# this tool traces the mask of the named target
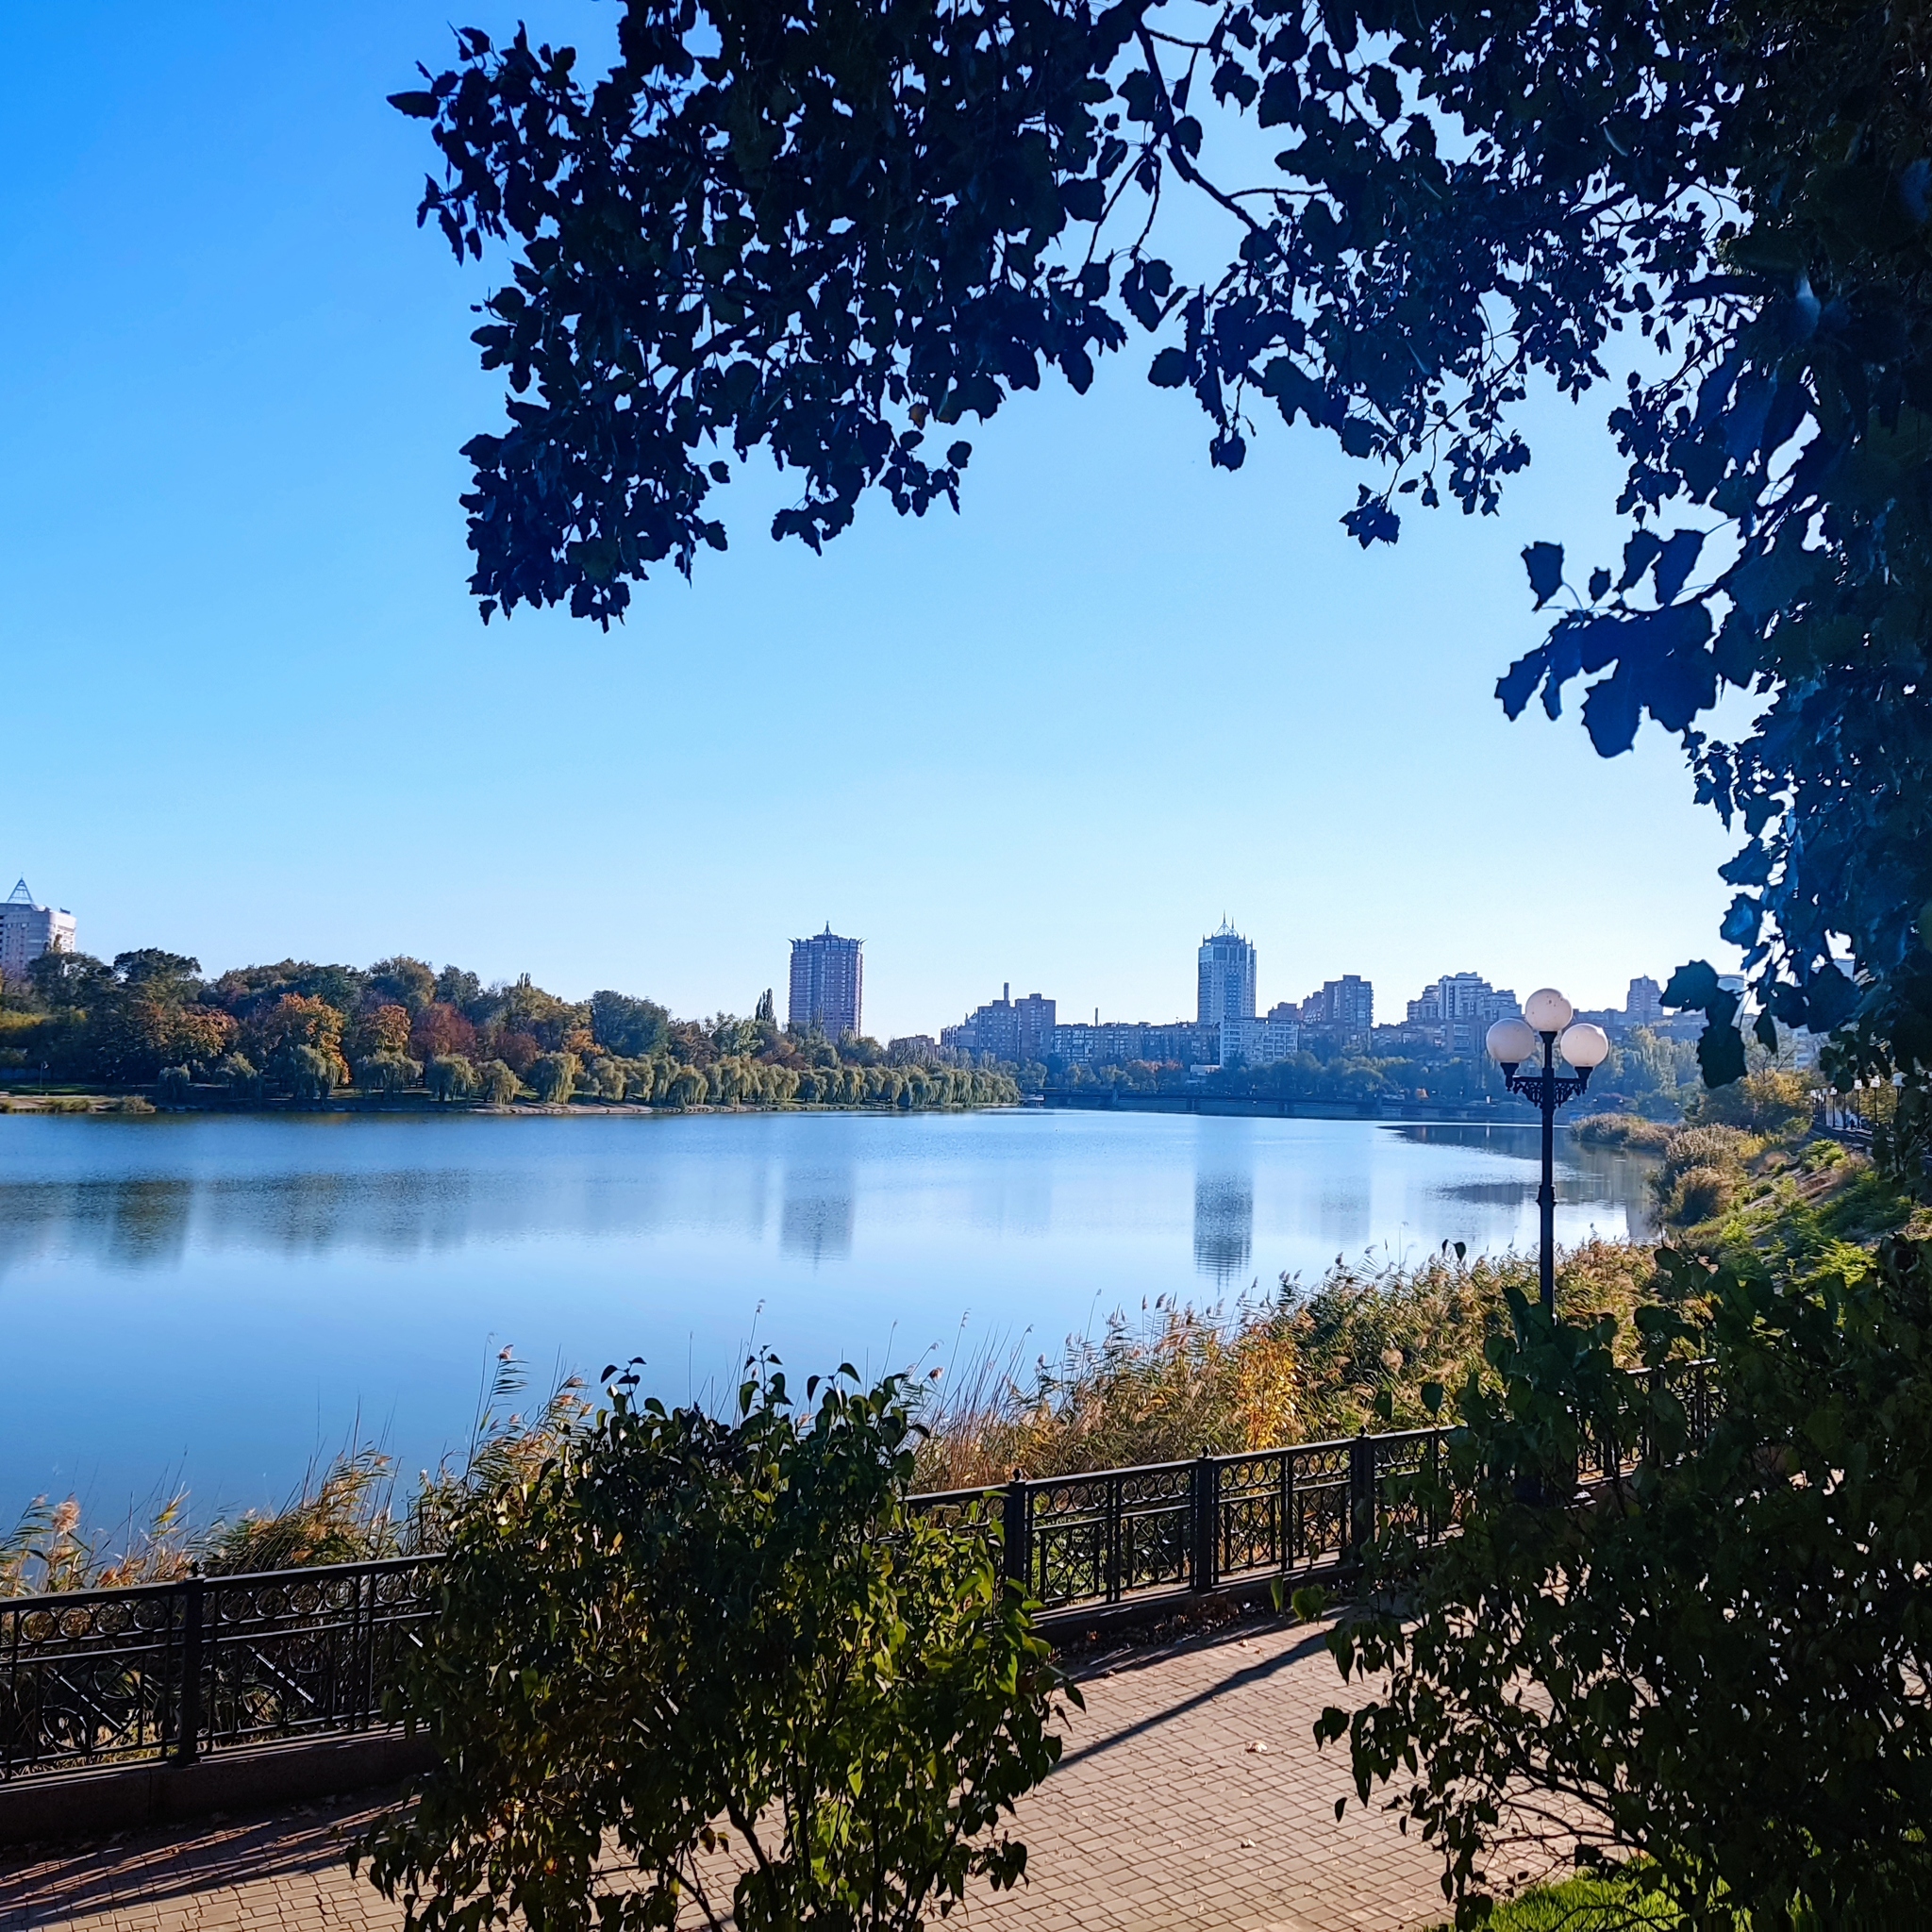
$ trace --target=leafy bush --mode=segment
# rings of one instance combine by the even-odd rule
[[[1624,1113],[1601,1113],[1584,1117],[1573,1123],[1571,1130],[1579,1143],[1634,1150],[1662,1150],[1674,1130],[1670,1124]]]
[[[1586,1813],[1585,1837],[1652,1860],[1659,1888],[1698,1925],[1888,1925],[1922,1923],[1932,1861],[1924,1823],[1932,1814],[1932,1650],[1924,1570],[1932,1526],[1932,1244],[1890,1240],[1829,1274],[1795,1281],[1662,1250],[1658,1274],[1673,1302],[1638,1310],[1645,1363],[1693,1353],[1713,1356],[1716,1416],[1705,1447],[1690,1449],[1686,1411],[1668,1379],[1622,1374],[1612,1354],[1617,1324],[1557,1324],[1519,1297],[1515,1331],[1491,1341],[1488,1379],[1471,1375],[1457,1394],[1446,1480],[1459,1494],[1460,1535],[1424,1554],[1391,1526],[1373,1550],[1374,1613],[1338,1626],[1330,1641],[1344,1671],[1387,1677],[1387,1689],[1356,1710],[1324,1712],[1322,1735],[1348,1740],[1357,1796],[1392,1782],[1394,1802],[1441,1847],[1460,1927],[1482,1921],[1481,1864],[1515,1793],[1526,1795],[1526,1821],[1554,1794]],[[1570,1507],[1584,1431],[1639,1459],[1634,1477],[1607,1485],[1591,1509]],[[1445,1507],[1450,1494],[1423,1478],[1416,1500]]]
[[[802,1416],[775,1370],[742,1385],[735,1421],[634,1400],[629,1377],[610,1384],[611,1404],[525,1485],[501,1489],[456,1515],[442,1602],[395,1709],[433,1729],[441,1759],[410,1807],[383,1821],[362,1852],[381,1890],[409,1899],[412,1924],[432,1928],[524,1920],[547,1928],[669,1926],[682,1912],[756,1932],[808,1926],[916,1928],[934,1895],[945,1910],[975,1874],[1010,1886],[1023,1874],[1026,1851],[1002,1829],[1002,1817],[1057,1761],[1059,1740],[1048,1732],[1059,1680],[1017,1593],[999,1579],[989,1542],[906,1513],[913,1426],[895,1377],[866,1393],[838,1378]],[[638,1868],[635,1887],[600,1897],[596,1874],[608,1833]],[[740,1868],[729,1904],[706,1890],[698,1861],[723,1841]]]
[[[1687,1109],[1686,1120],[1694,1124],[1724,1124],[1758,1137],[1781,1137],[1808,1126],[1814,1111],[1811,1082],[1803,1074],[1768,1068],[1724,1086],[1701,1091]]]

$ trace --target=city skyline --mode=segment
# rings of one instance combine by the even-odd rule
[[[1195,1024],[1220,1032],[1225,1019],[1246,1024],[1248,1031],[1221,1037],[1259,1042],[1269,1023],[1310,1026],[1338,1024],[1309,1011],[1311,1006],[1341,989],[1358,986],[1372,999],[1378,975],[1351,973],[1324,981],[1302,997],[1267,1001],[1265,1018],[1256,1018],[1264,1003],[1259,995],[1258,948],[1237,931],[1224,914],[1219,927],[1196,947]],[[836,935],[828,920],[821,932],[789,941],[788,1024],[801,1027],[833,1019],[829,1031],[865,1032],[863,941]],[[1022,1050],[1007,1057],[1024,1058],[1057,1024],[1057,1008],[1065,1006],[1068,1024],[1084,1024],[1076,1016],[1091,1009],[1095,1025],[1162,1028],[1188,1025],[1178,1000],[1174,1019],[1147,1017],[1159,1009],[1149,1007],[1136,1019],[1104,1018],[1100,1004],[1088,1008],[1036,991],[1015,1001],[1008,979],[998,1000],[966,1009],[963,1023],[949,1023],[925,1013],[913,1025],[874,1025],[869,1033],[882,1041],[894,1038],[930,1037],[942,1041],[1003,1003],[1012,1008],[1012,1021],[999,1023],[998,1041],[1004,1046],[1008,1030]],[[1462,1039],[1454,1023],[1480,1018],[1480,1024],[1521,1008],[1512,991],[1503,988],[1492,1000],[1491,983],[1480,974],[1465,971],[1433,977],[1407,1003],[1384,986],[1393,1002],[1406,1005],[1407,1024],[1446,1019],[1449,1038]],[[0,908],[0,944],[6,951],[5,966],[17,973],[51,940],[67,951],[76,950],[75,913],[34,903],[24,874]],[[1234,1011],[1208,1016],[1208,1006],[1224,996],[1209,991],[1209,960],[1219,941],[1229,957],[1213,969],[1237,989]],[[728,999],[706,998],[688,1008],[671,1008],[689,1016],[754,1010],[758,994],[741,1008]],[[1654,1006],[1661,989],[1654,974],[1632,974],[1622,999],[1644,998]],[[276,950],[272,946],[254,958],[200,961],[206,976],[271,958]],[[1455,986],[1472,1004],[1448,1007],[1441,1013],[1418,1011],[1435,995],[1446,994]],[[1610,998],[1591,1003],[1572,993],[1573,1003],[1585,1015],[1625,1010]],[[557,982],[565,998],[586,998],[599,988]],[[660,996],[650,984],[604,982],[649,997]],[[314,964],[355,963],[339,952],[315,955]],[[139,935],[127,945],[93,955],[110,961],[116,953],[149,941]],[[826,943],[838,950],[842,964],[831,967],[821,954]],[[426,952],[417,956],[433,967],[450,962],[446,957]],[[21,915],[32,915],[32,932],[42,941],[26,952],[28,924]],[[509,971],[490,983],[510,984],[523,974]],[[1364,1023],[1354,1014],[1346,1030],[1360,1031]],[[1377,1031],[1396,1022],[1369,1018]],[[1284,1037],[1277,1031],[1271,1041],[1271,1052]],[[966,1051],[988,1051],[969,1040]],[[857,1024],[842,1024],[849,1013]]]

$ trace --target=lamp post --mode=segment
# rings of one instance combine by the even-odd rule
[[[1602,1029],[1591,1023],[1574,1023],[1572,1004],[1557,991],[1546,988],[1534,992],[1525,1003],[1524,1018],[1500,1020],[1489,1028],[1485,1046],[1503,1073],[1507,1090],[1536,1104],[1541,1114],[1541,1179],[1538,1197],[1541,1215],[1540,1282],[1542,1307],[1555,1317],[1554,1242],[1554,1126],[1557,1108],[1586,1091],[1591,1071],[1607,1057],[1610,1042]],[[1518,1067],[1534,1057],[1541,1043],[1541,1071],[1520,1074]],[[1555,1068],[1558,1052],[1574,1074],[1558,1076]]]

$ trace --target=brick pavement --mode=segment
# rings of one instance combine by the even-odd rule
[[[1081,1667],[1088,1711],[1070,1713],[1063,1764],[1020,1807],[1019,1832],[1031,1847],[1029,1883],[1015,1893],[975,1895],[950,1924],[982,1932],[1163,1932],[1194,1926],[1223,1932],[1412,1932],[1444,1917],[1436,1857],[1383,1813],[1351,1806],[1338,1824],[1333,1802],[1348,1789],[1343,1760],[1312,1746],[1314,1716],[1343,1690],[1318,1634],[1254,1619],[1161,1646],[1102,1655]],[[337,1802],[256,1821],[222,1821],[40,1853],[0,1853],[0,1932],[393,1932],[401,1914],[348,1872],[344,1847],[376,1808],[367,1802]]]

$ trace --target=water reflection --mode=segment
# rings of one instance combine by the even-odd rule
[[[33,1494],[75,1490],[124,1504],[178,1464],[207,1506],[273,1502],[361,1415],[411,1469],[464,1440],[483,1369],[508,1341],[541,1373],[642,1356],[669,1398],[731,1380],[751,1338],[808,1371],[849,1360],[900,1366],[959,1336],[1033,1334],[1043,1348],[1159,1296],[1211,1301],[1291,1273],[1311,1282],[1339,1257],[1377,1266],[1456,1239],[1478,1254],[1535,1241],[1535,1130],[1018,1111],[960,1117],[820,1115],[531,1120],[168,1117],[113,1122],[0,1117],[0,1523]],[[1565,1241],[1649,1225],[1642,1163],[1564,1143],[1557,1229]],[[141,1368],[96,1400],[102,1350]]]
[[[850,1166],[840,1169],[809,1168],[787,1169],[780,1224],[780,1246],[784,1252],[807,1259],[814,1265],[850,1256],[854,1242],[856,1178]]]
[[[1252,1173],[1203,1172],[1196,1174],[1194,1192],[1193,1246],[1196,1270],[1224,1289],[1233,1277],[1245,1274],[1252,1259],[1255,1214]]]
[[[1624,1151],[1583,1144],[1559,1131],[1556,1147],[1556,1187],[1558,1208],[1599,1204],[1616,1210],[1603,1222],[1603,1233],[1641,1240],[1654,1240],[1659,1229],[1656,1199],[1649,1182],[1656,1164]],[[1451,1186],[1442,1191],[1454,1198],[1496,1210],[1520,1211],[1534,1207],[1539,1181],[1537,1169],[1524,1155],[1540,1157],[1536,1129],[1430,1124],[1403,1127],[1402,1136],[1416,1144],[1500,1154],[1510,1158],[1513,1171]]]

